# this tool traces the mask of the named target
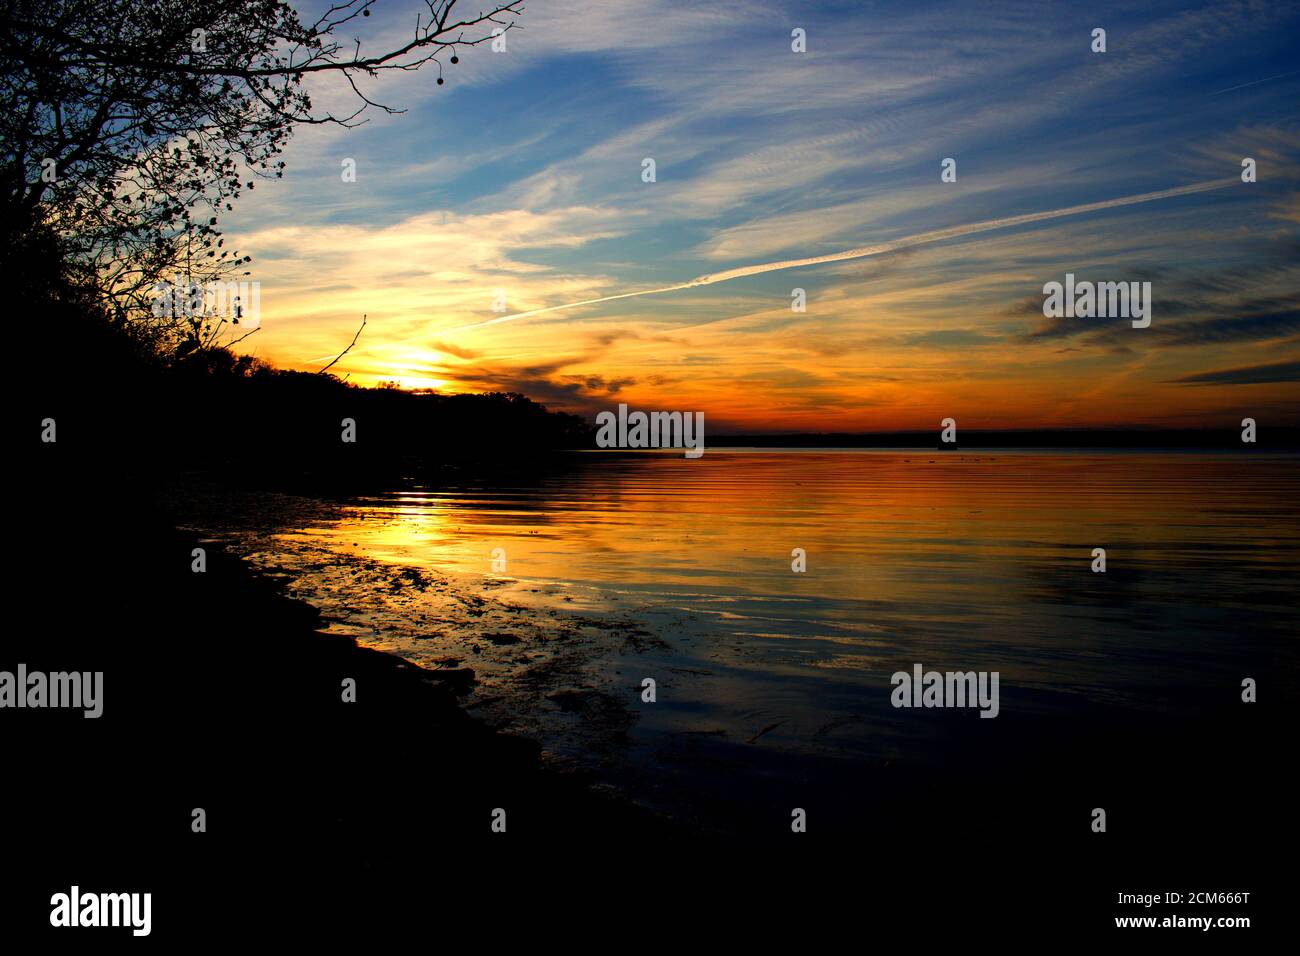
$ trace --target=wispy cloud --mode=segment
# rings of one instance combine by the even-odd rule
[[[703,275],[689,281],[657,288],[615,294],[510,314],[446,330],[450,333],[488,326],[558,311],[635,297],[683,290],[771,272],[863,258],[975,234],[1142,203],[1205,192],[1239,184],[1236,178],[1187,185],[1164,190],[1074,206],[949,227],[866,246],[823,255],[743,266],[717,273]]]

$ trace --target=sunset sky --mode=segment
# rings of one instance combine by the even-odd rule
[[[366,94],[409,111],[353,129],[309,127],[289,146],[285,179],[257,185],[225,223],[261,285],[261,330],[240,347],[285,368],[318,369],[339,353],[368,314],[361,340],[333,370],[362,385],[385,381],[449,391],[518,390],[554,408],[589,415],[614,405],[705,412],[710,431],[935,429],[949,415],[968,428],[1147,424],[1233,426],[1242,416],[1295,425],[1300,417],[1300,15],[1290,3],[1087,5],[948,3],[528,2],[504,53],[469,49],[436,87],[436,67],[368,82]],[[817,256],[953,227],[1237,176],[1244,156],[1258,161],[1258,182],[948,239],[872,257],[780,271],[464,329],[492,318],[497,288],[512,313],[673,284],[750,264]],[[1070,272],[1084,280],[1152,282],[1152,327],[1134,330],[1126,320],[1043,318],[1043,285]],[[356,32],[367,46],[408,37],[420,2],[382,0]],[[806,289],[807,313],[791,312],[791,289]],[[939,181],[943,158],[957,160],[957,182]],[[1107,53],[1090,52],[1093,28],[1106,29]],[[807,31],[807,53],[791,52],[792,29]],[[356,159],[357,182],[342,182],[343,159]],[[641,181],[645,157],[656,161],[657,182]],[[319,89],[319,105],[343,101],[340,90]]]

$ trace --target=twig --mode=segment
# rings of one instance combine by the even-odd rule
[[[245,334],[231,341],[226,347],[228,349],[243,341],[260,329],[260,326],[254,328]]]
[[[362,330],[365,328],[367,317],[364,313],[361,325],[354,335],[352,342],[327,365],[319,371],[319,374],[324,374],[331,367],[339,361],[343,356],[347,354],[356,343]]]

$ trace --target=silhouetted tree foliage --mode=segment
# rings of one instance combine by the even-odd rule
[[[181,276],[183,286],[221,281],[241,272],[251,257],[226,247],[217,223],[256,179],[282,176],[285,141],[299,124],[356,124],[368,109],[399,112],[367,97],[357,79],[434,64],[441,82],[442,57],[456,63],[458,48],[477,45],[513,26],[520,0],[461,16],[455,0],[423,0],[409,41],[372,54],[339,33],[370,13],[377,0],[343,0],[309,24],[282,0],[0,0],[0,241],[18,243],[41,222],[52,226],[80,283],[95,282],[107,308],[120,320],[148,324],[161,349],[187,351],[219,344],[223,330],[220,317],[173,309],[158,316],[151,307],[159,284]],[[341,116],[315,110],[307,86],[319,74],[343,77],[355,95],[355,109]]]
[[[446,396],[350,386],[334,376],[283,371],[224,347],[207,316],[154,316],[149,304],[157,283],[179,272],[187,282],[219,281],[243,268],[249,257],[225,248],[217,220],[256,179],[280,176],[284,143],[300,123],[356,124],[367,109],[395,110],[372,101],[357,86],[357,78],[457,61],[456,52],[512,27],[519,0],[459,17],[456,0],[425,0],[409,41],[375,54],[339,39],[339,30],[371,12],[376,0],[344,0],[309,24],[281,0],[0,0],[0,263],[20,308],[18,332],[25,361],[44,365],[36,383],[19,397],[24,421],[56,418],[61,439],[41,456],[45,476],[96,469],[100,480],[193,466],[229,465],[252,474],[318,472],[335,480],[409,473],[460,452],[472,457],[586,444],[587,428],[577,416],[554,415],[520,395]],[[315,73],[343,76],[356,94],[356,108],[344,116],[315,112],[306,84]],[[358,442],[341,442],[341,419],[357,421]]]

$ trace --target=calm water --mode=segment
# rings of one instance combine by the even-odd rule
[[[525,486],[411,490],[321,507],[288,506],[280,525],[227,535],[258,563],[290,574],[295,593],[324,608],[332,627],[430,666],[473,666],[482,682],[466,702],[488,719],[541,737],[554,757],[596,767],[610,779],[748,770],[799,755],[849,760],[920,760],[940,726],[919,712],[891,708],[889,676],[912,667],[1000,671],[1002,715],[1063,714],[1094,704],[1136,711],[1176,708],[1237,695],[1242,677],[1295,671],[1294,622],[1300,554],[1300,458],[1118,453],[957,453],[711,450],[697,461],[666,455],[575,455],[571,468]],[[657,680],[658,703],[640,702],[641,678]],[[1091,572],[1094,547],[1106,548],[1108,573]],[[795,547],[807,552],[807,573],[790,569]],[[497,548],[504,551],[504,571],[491,566]]]

